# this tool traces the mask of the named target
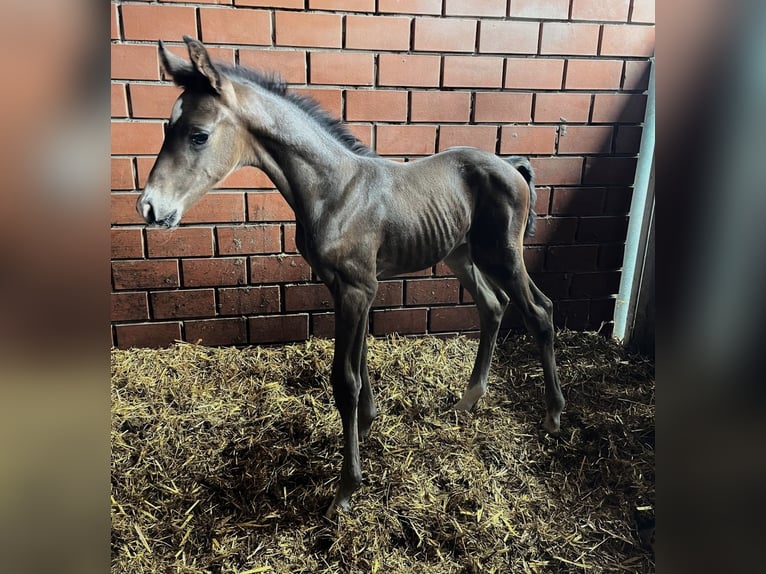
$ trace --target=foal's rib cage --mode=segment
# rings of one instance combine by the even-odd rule
[[[184,90],[174,106],[161,149],[136,208],[147,223],[171,228],[179,224],[185,211],[229,173],[244,165],[260,168],[269,176],[296,214],[296,246],[333,295],[335,315],[335,351],[331,376],[334,397],[343,422],[344,456],[337,492],[327,514],[349,507],[350,497],[362,482],[359,441],[369,433],[377,412],[366,363],[368,316],[381,278],[424,268],[443,260],[476,301],[480,320],[479,346],[470,379],[456,409],[471,410],[486,391],[491,360],[504,312],[511,300],[518,308],[528,329],[535,335],[541,354],[545,385],[546,414],[543,425],[551,433],[558,433],[564,403],[554,357],[552,303],[531,281],[523,262],[523,238],[534,231],[534,176],[529,160],[515,155],[505,159],[474,148],[453,148],[404,165],[382,158],[356,140],[342,125],[307,98],[290,93],[279,80],[244,68],[213,64],[202,43],[185,36],[191,62],[173,55],[160,43],[160,57],[165,70]]]

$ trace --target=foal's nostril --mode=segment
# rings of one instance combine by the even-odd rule
[[[139,213],[148,224],[152,224],[156,222],[156,216],[153,208],[150,202],[140,197],[136,206]]]

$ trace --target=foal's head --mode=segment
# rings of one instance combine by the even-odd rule
[[[137,210],[147,223],[171,228],[178,225],[184,212],[216,184],[235,169],[248,161],[247,130],[237,116],[237,89],[231,80],[212,63],[204,46],[192,38],[185,36],[191,62],[187,62],[168,51],[160,41],[159,51],[164,69],[184,91],[174,104],[171,116],[165,127],[165,138],[144,190],[137,202]]]

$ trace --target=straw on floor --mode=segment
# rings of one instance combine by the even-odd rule
[[[468,379],[477,342],[467,337],[370,339],[369,366],[380,414],[362,448],[364,486],[353,498],[352,510],[329,521],[322,516],[331,500],[341,464],[341,429],[329,382],[332,341],[316,340],[281,347],[213,348],[183,343],[161,350],[112,350],[112,573],[198,572],[252,574],[263,572],[347,573],[580,572],[654,572],[653,552],[654,488],[654,364],[597,335],[564,331],[557,335],[557,355],[567,408],[562,418],[562,437],[553,439],[540,430],[543,411],[542,373],[535,344],[529,337],[510,336],[497,347],[488,393],[471,414],[450,411]]]

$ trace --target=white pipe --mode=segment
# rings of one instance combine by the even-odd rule
[[[654,204],[654,189],[650,183],[654,159],[655,137],[655,71],[654,58],[651,63],[648,93],[643,132],[640,147],[630,211],[619,292],[615,304],[613,337],[623,341],[631,332],[646,248],[649,225]]]

